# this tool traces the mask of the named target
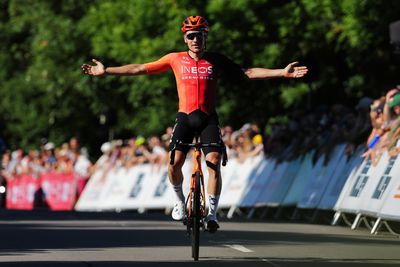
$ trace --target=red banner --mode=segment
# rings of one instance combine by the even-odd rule
[[[23,174],[15,176],[13,179],[7,179],[7,187],[6,204],[6,208],[11,209],[31,210],[35,207],[35,202],[38,198],[38,194],[40,187],[40,182],[31,175]]]
[[[40,175],[41,186],[44,194],[44,199],[51,210],[72,210],[74,206],[76,199],[76,193],[77,188],[75,179],[74,174],[48,173]]]

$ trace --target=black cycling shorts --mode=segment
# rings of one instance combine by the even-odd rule
[[[195,110],[189,114],[178,112],[176,117],[176,121],[170,143],[170,150],[173,148],[177,141],[180,141],[184,143],[192,143],[195,136],[198,135],[200,136],[200,141],[205,144],[210,143],[216,143],[223,144],[220,130],[218,117],[216,113],[209,115],[199,110]],[[205,155],[211,152],[222,152],[222,149],[218,147],[206,147],[201,149]],[[177,146],[176,149],[185,153],[186,154],[190,148],[186,147],[181,147]]]

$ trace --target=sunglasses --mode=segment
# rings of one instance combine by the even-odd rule
[[[372,104],[370,107],[371,109],[371,111],[373,111],[379,114],[383,112],[383,110],[381,106],[382,105],[376,106]]]
[[[194,40],[196,37],[199,41],[199,39],[203,39],[203,33],[199,32],[194,32],[196,33],[190,33],[186,35],[186,38],[189,40]]]

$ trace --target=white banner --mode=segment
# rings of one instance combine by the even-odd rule
[[[132,168],[128,169],[121,167],[119,168],[115,168],[111,170],[108,174],[109,178],[107,183],[105,185],[105,189],[104,189],[101,201],[99,201],[98,205],[101,210],[120,210],[119,204],[125,197],[129,193],[129,189],[128,185],[136,179],[137,173],[137,168]]]
[[[359,212],[365,215],[376,216],[381,209],[387,196],[392,188],[396,181],[395,177],[399,177],[400,173],[400,162],[397,156],[389,159],[387,152],[382,156],[381,161],[385,161],[377,166],[382,165],[386,167],[379,169],[379,174],[371,180],[371,186],[366,189],[364,202],[362,200]]]
[[[385,220],[400,220],[400,167],[396,166],[397,168],[393,170],[395,171],[394,172],[392,176],[394,182],[390,188],[388,188],[388,193],[381,209],[376,216],[380,217]],[[399,162],[399,160],[396,161]],[[398,163],[395,164],[398,165]]]
[[[145,201],[147,196],[150,192],[149,184],[154,177],[151,169],[152,166],[148,164],[142,164],[144,165],[139,165],[129,169],[130,170],[125,171],[125,176],[119,185],[125,189],[120,192],[120,196],[108,200],[113,202],[118,208],[122,210],[137,209],[143,208],[147,205]]]
[[[245,192],[251,178],[255,178],[255,169],[260,163],[263,159],[265,155],[259,155],[259,156],[248,158],[242,163],[240,163],[235,159],[230,160],[232,165],[232,169],[225,173],[225,177],[228,177],[227,182],[229,183],[223,183],[223,187],[220,200],[219,207],[222,208],[228,208],[239,205],[241,199],[244,192]]]
[[[102,199],[102,194],[105,188],[105,185],[110,178],[107,174],[108,172],[103,169],[99,168],[92,175],[74,207],[78,211],[100,211],[99,203]]]
[[[161,167],[153,170],[151,178],[147,182],[145,186],[145,190],[149,192],[143,201],[143,208],[148,209],[160,209],[168,207],[172,207],[177,198],[169,181],[166,165]]]
[[[386,156],[382,156],[378,164],[378,166],[374,167],[370,159],[365,159],[355,174],[349,177],[342,191],[338,201],[335,206],[334,210],[339,211],[353,213],[357,213],[364,198],[366,191],[372,191],[366,188],[370,187],[373,182],[373,178],[379,175],[379,170],[383,168],[387,163],[387,153]]]

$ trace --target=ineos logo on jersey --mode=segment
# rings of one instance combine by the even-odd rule
[[[211,75],[213,72],[213,68],[212,66],[204,67],[198,67],[194,66],[192,67],[186,66],[181,66],[181,73],[184,74],[207,74]]]

